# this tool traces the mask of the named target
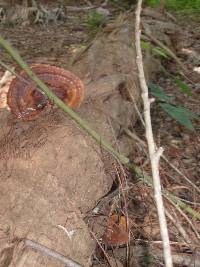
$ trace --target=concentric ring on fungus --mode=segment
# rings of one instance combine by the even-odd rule
[[[32,120],[37,118],[47,105],[51,104],[46,95],[38,89],[34,82],[28,76],[24,70],[19,75],[24,79],[14,78],[10,85],[9,90],[7,96],[7,103],[10,108],[12,113],[18,118],[24,120]],[[79,106],[82,102],[84,97],[84,86],[82,81],[75,75],[71,72],[58,67],[42,64],[36,64],[31,66],[32,71],[53,91],[56,95],[70,107],[75,107]]]

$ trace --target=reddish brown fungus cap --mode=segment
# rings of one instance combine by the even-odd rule
[[[25,120],[32,120],[38,117],[45,107],[50,104],[50,103],[46,95],[38,89],[34,82],[28,76],[24,70],[19,74],[23,79],[19,79],[18,77],[14,78],[10,85],[9,90],[7,96],[7,103],[10,108],[12,113],[18,118]],[[83,100],[84,96],[84,86],[81,80],[71,72],[58,67],[42,64],[31,65],[31,68],[36,75],[62,100],[70,107],[76,107],[80,105]]]

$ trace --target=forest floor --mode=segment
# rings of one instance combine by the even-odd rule
[[[200,196],[195,187],[199,188],[200,184],[200,125],[197,119],[192,120],[195,130],[193,131],[187,129],[171,117],[164,112],[156,101],[152,106],[152,123],[156,144],[164,147],[164,154],[170,164],[166,163],[165,159],[161,161],[160,171],[163,187],[178,197],[196,211],[200,213]],[[51,23],[47,25],[23,25],[10,26],[0,25],[0,33],[16,48],[27,63],[45,63],[62,67],[67,68],[75,53],[87,45],[92,40],[91,33],[92,28],[88,27],[88,14],[92,12],[91,10],[85,11],[72,11],[67,13],[67,17],[65,22]],[[160,247],[159,227],[153,199],[153,192],[149,187],[142,183],[138,183],[131,191],[127,208],[131,221],[131,241],[138,250],[134,260],[134,266],[163,266],[159,259],[153,257],[150,255],[158,254],[150,247],[153,245]],[[184,29],[182,38],[183,44],[185,39],[190,41],[187,47],[182,47],[189,51],[187,55],[180,51],[175,52],[181,59],[183,64],[191,71],[191,75],[180,79],[188,85],[192,92],[191,96],[184,94],[173,80],[163,73],[159,73],[153,78],[152,82],[162,87],[167,95],[176,97],[175,103],[187,108],[196,114],[200,114],[200,72],[193,72],[194,68],[200,67],[200,50],[199,39],[200,33],[199,22],[191,21],[187,21],[187,18],[177,18],[179,26]],[[200,249],[198,244],[200,232],[200,220],[194,215],[172,205],[168,199],[166,203],[167,210],[171,212],[173,219],[169,220],[169,229],[173,253],[184,258],[183,253],[194,257],[195,263],[195,249]],[[150,164],[148,160],[146,147],[142,144],[145,142],[145,133],[141,122],[139,120],[134,127],[135,134],[142,140],[134,146],[130,158],[144,170],[150,174]],[[177,75],[177,68],[176,63],[170,58],[161,60],[161,61],[166,70],[173,75]],[[98,249],[94,258],[94,266],[106,266],[106,260],[102,253]],[[1,60],[8,65],[17,67],[6,53],[0,47]],[[125,248],[125,244],[121,246],[114,247],[112,254],[114,255],[118,254],[122,258],[126,257]],[[121,10],[116,6],[109,5],[103,8],[110,12],[112,18],[116,16]],[[189,264],[184,266],[200,266],[199,257],[198,255],[198,264],[191,265]],[[0,78],[4,71],[0,66]],[[185,235],[184,237],[180,235],[181,228]],[[177,259],[177,266],[183,266]],[[120,239],[117,235],[112,238]],[[177,168],[182,173],[177,173]],[[176,223],[179,224],[178,231]],[[96,30],[95,25],[92,30]],[[185,178],[189,178],[189,183]]]

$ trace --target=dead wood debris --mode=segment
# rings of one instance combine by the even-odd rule
[[[83,266],[69,258],[66,257],[57,252],[52,250],[47,247],[40,244],[31,240],[25,240],[25,245],[30,247],[48,256],[58,260],[63,263],[70,267],[83,267]]]

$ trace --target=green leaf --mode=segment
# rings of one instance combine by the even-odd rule
[[[141,48],[145,50],[147,50],[151,48],[151,46],[150,42],[148,42],[141,40]]]
[[[177,85],[178,85],[182,92],[188,95],[188,96],[192,96],[192,91],[189,86],[180,80],[176,78],[175,81]]]
[[[200,118],[198,114],[196,114],[189,110],[184,107],[181,107],[183,112],[183,113],[192,118],[194,118],[200,120]]]
[[[146,4],[152,7],[158,7],[160,3],[160,0],[145,0],[145,4]]]
[[[166,102],[171,102],[174,98],[175,97],[171,96],[166,95],[166,94],[163,89],[163,88],[153,83],[150,83],[149,86],[150,91],[152,95],[158,99],[158,100]]]
[[[166,103],[162,103],[158,104],[162,107],[162,109],[181,124],[187,128],[191,130],[194,130],[193,124],[192,123],[190,119],[190,118],[194,118],[199,119],[199,116],[196,114],[195,114],[189,110],[188,110],[185,108],[180,106],[176,106]]]
[[[159,47],[155,47],[151,50],[155,53],[154,54],[165,58],[169,58],[167,52],[163,49]]]

